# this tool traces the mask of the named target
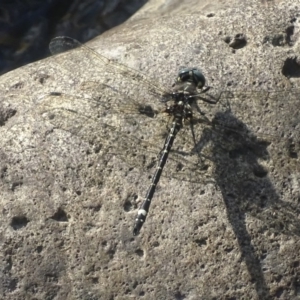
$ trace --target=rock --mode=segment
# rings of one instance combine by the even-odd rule
[[[200,67],[214,96],[224,89],[232,110],[227,108],[220,114],[214,115],[216,108],[200,103],[208,118],[215,124],[215,128],[195,125],[196,145],[194,145],[188,125],[179,133],[174,145],[174,159],[168,162],[155,194],[148,218],[138,237],[133,237],[132,228],[139,204],[147,190],[163,140],[162,135],[170,121],[161,114],[156,115],[159,104],[139,86],[117,75],[94,55],[86,54],[79,49],[40,61],[1,76],[0,128],[1,132],[0,160],[1,208],[1,249],[2,257],[1,296],[6,299],[122,299],[143,297],[147,299],[296,299],[299,294],[299,238],[300,234],[299,205],[299,125],[298,77],[299,35],[297,6],[291,1],[263,6],[260,2],[250,1],[231,7],[200,11],[196,3],[189,5],[191,14],[181,14],[179,3],[173,15],[158,16],[142,19],[136,18],[88,43],[95,51],[144,73],[152,80],[167,88],[171,87],[179,69],[186,66]],[[192,151],[201,150],[204,169],[195,169],[183,177],[196,155],[186,155]],[[132,115],[130,100],[136,93],[138,101],[147,104],[141,114]],[[245,139],[236,131],[217,126],[224,120],[250,134]],[[230,47],[227,37],[233,37],[246,36],[246,43],[241,47]],[[114,131],[119,125],[123,132]],[[102,107],[96,105],[105,100]]]

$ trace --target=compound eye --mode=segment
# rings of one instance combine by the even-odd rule
[[[184,82],[188,81],[194,83],[197,88],[201,89],[205,84],[205,78],[201,71],[199,69],[195,68],[183,68],[178,74],[178,81]]]
[[[193,70],[190,68],[185,68],[181,70],[180,70],[178,74],[178,81],[185,82],[185,81],[189,81],[191,77],[191,73],[189,73]]]
[[[198,88],[202,88],[205,84],[205,78],[201,71],[199,69],[195,68],[192,70],[193,76],[193,81],[197,87]]]

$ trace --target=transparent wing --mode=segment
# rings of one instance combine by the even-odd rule
[[[102,149],[106,149],[103,153],[115,154],[126,161],[132,166],[147,168],[156,161],[162,148],[170,119],[160,112],[165,108],[159,100],[171,92],[148,79],[145,75],[116,62],[112,61],[93,50],[68,37],[58,37],[51,41],[50,50],[54,54],[76,48],[77,49],[56,57],[58,63],[67,71],[66,76],[71,83],[80,81],[80,89],[76,90],[74,96],[56,93],[44,97],[39,109],[44,116],[55,126],[73,133],[93,143]],[[262,152],[268,152],[275,161],[286,162],[286,166],[291,169],[296,169],[295,161],[299,152],[299,90],[294,89],[277,91],[220,91],[212,89],[202,97],[218,99],[217,105],[211,105],[200,100],[198,102],[201,111],[205,113],[206,119],[195,111],[193,121],[187,123],[177,136],[163,175],[182,180],[202,182],[204,178],[213,177],[217,156],[223,157],[218,151],[232,155],[242,149],[249,149],[259,157]],[[82,70],[86,71],[87,75],[82,74]]]
[[[184,128],[178,133],[167,164],[163,176],[191,182],[206,182],[211,180],[215,168],[217,152],[223,152],[231,155],[242,149],[249,149],[259,158],[271,149],[273,159],[280,157],[280,161],[286,161],[286,166],[290,158],[296,157],[299,150],[299,118],[296,112],[299,107],[298,94],[296,90],[288,91],[240,93],[222,92],[218,103],[214,105],[203,104],[201,109],[206,113],[207,118],[195,115],[194,124],[185,124]],[[130,166],[149,170],[149,167],[154,166],[162,149],[170,121],[169,117],[159,111],[153,110],[151,106],[142,106],[136,101],[112,89],[106,85],[102,85],[101,99],[83,98],[79,99],[74,96],[63,94],[51,94],[44,97],[39,106],[38,110],[46,119],[56,127],[72,133],[93,144],[96,149],[101,149],[101,155],[115,155],[125,161]],[[284,107],[277,99],[288,99]],[[298,165],[294,164],[289,166],[294,168]]]
[[[134,96],[142,102],[143,101],[157,102],[171,92],[155,82],[155,83],[148,79],[146,75],[119,63],[115,61],[108,59],[92,49],[82,44],[78,41],[69,37],[61,36],[53,39],[50,43],[49,48],[52,54],[57,54],[74,49],[74,51],[70,51],[62,56],[57,56],[56,59],[60,66],[69,72],[69,76],[73,76],[75,82],[79,80],[86,83],[82,85],[83,90],[88,90],[90,95],[95,94],[93,95],[99,96],[98,90],[95,83],[103,83],[108,85],[118,91],[122,91],[122,94],[129,96]],[[89,72],[88,78],[84,78],[83,74],[83,70],[88,70]]]
[[[114,91],[107,87],[108,92],[103,90],[102,97],[103,102],[98,100],[86,99],[80,99],[71,95],[54,93],[44,96],[37,107],[38,113],[42,115],[46,122],[50,122],[55,128],[61,129],[71,133],[81,138],[94,146],[95,151],[99,151],[99,155],[116,156],[126,162],[129,166],[147,170],[155,166],[157,162],[164,145],[164,140],[168,133],[168,126],[170,122],[170,118],[162,113],[156,115],[153,111],[151,107],[142,107],[134,101],[125,97],[126,99],[124,106],[114,104],[113,107],[109,107],[107,99],[111,97]],[[194,155],[190,155],[190,151],[184,147],[180,147],[180,149],[185,149],[187,154],[180,153],[177,151],[171,152],[169,162],[171,169],[162,174],[168,177],[191,181],[196,176],[198,181],[204,176],[203,170],[197,164],[199,159]],[[184,172],[178,172],[184,165]]]

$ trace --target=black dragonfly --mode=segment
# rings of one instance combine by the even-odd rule
[[[213,176],[214,170],[210,163],[214,161],[210,155],[212,147],[200,138],[203,127],[209,126],[213,131],[223,135],[227,141],[231,139],[229,132],[233,132],[244,141],[255,140],[259,137],[263,140],[278,146],[283,140],[285,146],[284,157],[294,157],[297,153],[299,134],[295,129],[299,127],[299,117],[295,112],[299,105],[297,90],[283,91],[268,91],[246,92],[218,91],[205,85],[206,79],[198,68],[181,68],[171,89],[166,89],[142,73],[102,56],[92,49],[69,37],[62,36],[53,39],[49,47],[52,54],[57,54],[77,48],[61,60],[62,68],[68,70],[67,76],[73,73],[74,80],[70,83],[71,87],[75,80],[80,80],[81,95],[71,96],[57,91],[50,94],[52,100],[42,103],[42,110],[54,125],[85,138],[87,131],[98,129],[97,134],[102,146],[107,143],[107,151],[117,155],[134,167],[142,164],[137,156],[135,148],[140,147],[145,149],[145,156],[149,153],[159,154],[157,166],[149,188],[137,214],[134,224],[133,234],[137,235],[145,222],[156,187],[162,174],[169,177],[192,182],[200,182]],[[77,66],[79,60],[85,60],[87,69],[91,65],[100,72],[102,80],[93,81],[80,78]],[[158,139],[164,139],[162,150],[157,143]],[[241,146],[231,144],[229,153],[233,153],[233,149]],[[169,167],[163,170],[169,156]],[[285,102],[277,101],[283,97],[288,98]],[[235,118],[226,117],[229,111]],[[75,110],[73,101],[77,101]],[[172,145],[177,135],[177,141]],[[168,127],[168,134],[164,131]],[[249,147],[248,141],[245,147]]]

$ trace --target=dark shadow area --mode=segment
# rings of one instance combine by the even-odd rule
[[[95,0],[89,1],[85,0],[77,1],[68,0],[62,1],[57,0],[41,1],[28,1],[14,0],[6,3],[2,3],[0,9],[0,75],[18,67],[43,58],[49,55],[48,45],[51,39],[57,36],[64,35],[70,36],[82,42],[83,43],[99,35],[107,30],[124,22],[145,4],[148,0],[110,1]]]
[[[198,152],[207,144],[210,143],[212,151],[210,159],[212,160],[215,166],[214,179],[222,194],[226,208],[229,221],[237,239],[241,253],[241,258],[245,261],[251,280],[255,285],[256,291],[259,299],[274,299],[271,295],[265,280],[262,266],[262,262],[268,254],[262,248],[259,256],[256,249],[259,249],[261,245],[255,245],[251,239],[251,235],[248,231],[245,217],[249,214],[263,221],[264,227],[257,229],[262,236],[265,231],[272,231],[276,234],[284,232],[285,234],[300,236],[300,223],[296,214],[297,208],[281,200],[277,194],[268,176],[268,171],[259,162],[259,160],[269,160],[269,155],[267,147],[271,142],[258,139],[247,127],[244,123],[239,120],[232,114],[230,108],[226,111],[221,113],[217,113],[212,121],[213,127],[204,129],[203,133],[194,150]],[[228,128],[223,125],[228,123]]]

